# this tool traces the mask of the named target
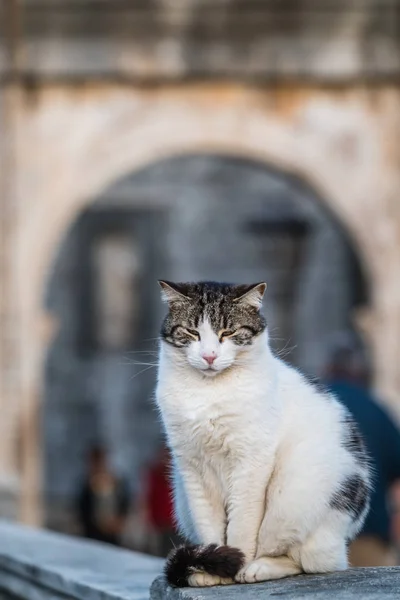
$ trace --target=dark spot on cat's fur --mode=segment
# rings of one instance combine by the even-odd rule
[[[343,512],[347,512],[353,515],[355,519],[359,518],[363,513],[368,503],[370,491],[370,488],[366,481],[357,473],[345,479],[333,496],[330,503],[331,507]],[[369,470],[370,464],[370,458],[363,438],[360,432],[356,422],[349,411],[345,410],[344,416],[342,420],[343,427],[342,444],[347,451],[352,454],[360,466]]]
[[[211,544],[207,546],[195,545],[188,545],[179,547],[171,551],[167,559],[165,567],[165,575],[168,582],[172,585],[178,587],[185,587],[189,585],[189,577],[196,571],[204,572],[224,578],[231,578],[233,579],[244,563],[244,555],[240,550],[229,546],[219,546],[216,544]]]
[[[364,439],[355,421],[349,412],[347,412],[343,421],[344,430],[342,442],[343,446],[351,453],[362,466],[368,466],[370,459]]]
[[[306,374],[303,373],[303,375],[309,384],[318,392],[327,396],[329,396],[329,391],[327,387],[322,381],[320,378]]]
[[[169,311],[163,323],[160,336],[167,342],[178,347],[182,347],[190,344],[193,338],[188,337],[185,329],[196,329],[204,319],[208,319],[213,329],[217,333],[222,329],[230,330],[239,332],[232,339],[235,344],[243,346],[252,343],[253,338],[262,332],[266,326],[266,320],[257,307],[249,303],[236,301],[257,286],[253,285],[239,285],[211,282],[187,283],[175,283],[165,282],[177,292],[176,297],[169,304]]]
[[[335,509],[341,512],[346,512],[351,514],[356,519],[360,517],[367,506],[369,497],[369,487],[360,475],[354,474],[354,475],[347,477],[342,483],[331,499],[330,504],[331,508]]]

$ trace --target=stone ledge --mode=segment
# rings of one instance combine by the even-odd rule
[[[0,591],[14,594],[22,600],[54,600],[58,599],[71,600],[148,600],[151,582],[162,570],[163,560],[101,544],[12,524],[0,522]]]
[[[286,600],[301,600],[305,599],[322,600],[353,600],[357,598],[361,600],[392,600],[399,598],[400,582],[400,567],[385,568],[353,569],[346,571],[323,575],[303,575],[280,580],[249,585],[240,585],[205,588],[192,588],[174,589],[167,585],[163,577],[159,577],[152,585],[150,594],[151,600],[261,600],[280,597]]]
[[[239,585],[219,587],[174,589],[167,585],[161,574],[163,563],[160,559],[75,538],[0,521],[0,594],[5,593],[4,599],[10,594],[24,600],[150,600],[206,600],[210,599],[231,600],[262,600],[279,596],[289,600],[300,600],[312,598],[316,600],[354,600],[358,598],[365,600],[391,600],[399,597],[400,581],[400,567],[387,568],[357,569],[325,575],[306,575],[252,585]]]

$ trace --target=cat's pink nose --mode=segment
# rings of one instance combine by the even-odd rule
[[[212,352],[208,353],[202,354],[202,358],[210,365],[212,365],[216,358],[216,352]]]

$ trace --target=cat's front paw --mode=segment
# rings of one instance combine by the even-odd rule
[[[253,583],[281,578],[300,573],[301,570],[290,558],[283,556],[281,557],[261,557],[245,565],[237,574],[235,578],[237,583]]]
[[[246,564],[237,574],[235,578],[237,583],[253,583],[264,580],[268,577],[268,573],[264,573],[263,565],[259,563],[260,562],[256,560]]]
[[[212,575],[204,572],[196,572],[189,576],[188,580],[189,586],[194,587],[208,587],[222,585],[229,585],[236,584],[234,580],[230,578],[223,578],[216,575]]]

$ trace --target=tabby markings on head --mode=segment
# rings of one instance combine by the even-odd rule
[[[198,330],[202,323],[209,322],[213,330],[219,337],[221,342],[230,338],[237,346],[243,346],[251,344],[254,337],[261,333],[266,327],[266,320],[259,310],[266,287],[265,282],[252,285],[239,285],[211,282],[187,283],[176,283],[160,281],[164,296],[169,305],[169,312],[164,321],[161,331],[161,336],[166,342],[178,347],[184,347],[200,337]]]

